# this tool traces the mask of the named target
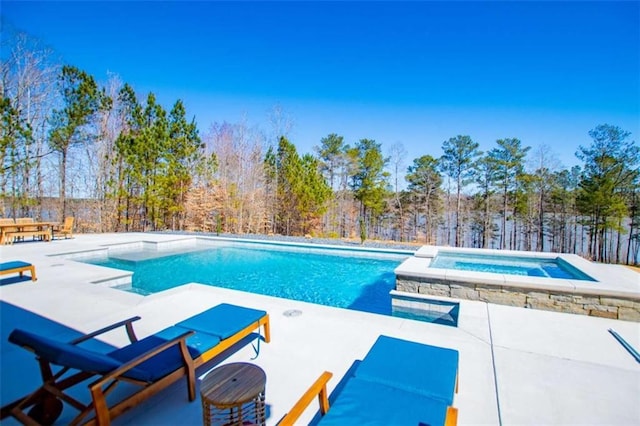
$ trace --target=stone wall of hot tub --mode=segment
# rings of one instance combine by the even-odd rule
[[[532,289],[495,285],[488,285],[479,283],[459,282],[431,278],[396,275],[396,290],[405,292],[472,300],[519,307],[545,310],[601,317],[640,322],[640,299],[634,296],[591,294],[582,294],[578,292],[564,292],[541,289]]]

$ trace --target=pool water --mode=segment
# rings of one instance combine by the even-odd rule
[[[590,277],[561,259],[539,259],[502,255],[486,255],[459,253],[450,253],[444,252],[436,255],[429,267],[435,268],[494,273],[512,275],[529,276],[560,279],[572,279],[590,281],[595,281]]]
[[[115,258],[88,260],[90,263],[134,272],[130,291],[142,294],[150,294],[192,282],[325,305],[388,315],[392,314],[390,291],[396,287],[394,269],[410,255],[395,254],[350,256],[348,251],[340,250],[318,253],[308,250],[272,250],[260,248],[230,246],[189,252],[144,260],[144,255],[129,254]]]

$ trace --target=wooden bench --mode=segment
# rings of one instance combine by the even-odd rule
[[[21,278],[26,270],[30,272],[32,281],[36,281],[37,279],[36,275],[35,268],[32,264],[26,262],[20,261],[12,261],[8,262],[0,263],[0,275],[10,274],[15,273],[19,273]]]
[[[51,230],[31,230],[29,231],[20,231],[10,232],[6,233],[5,239],[9,244],[13,244],[13,243],[17,238],[32,237],[42,237],[46,242],[51,240]]]

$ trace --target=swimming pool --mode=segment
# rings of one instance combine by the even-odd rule
[[[191,247],[186,253],[160,253],[152,250],[118,251],[103,257],[84,259],[84,262],[133,272],[132,283],[127,290],[146,295],[154,293],[192,282],[325,305],[381,314],[402,316],[402,312],[393,312],[390,293],[395,287],[394,269],[412,253],[374,251],[370,252],[341,249],[318,249],[303,247],[249,243],[210,243],[206,246]]]
[[[559,258],[537,258],[500,255],[460,253],[443,251],[438,253],[430,263],[429,268],[449,269],[466,271],[485,272],[501,274],[561,279],[571,279],[589,281],[594,281],[591,277]]]

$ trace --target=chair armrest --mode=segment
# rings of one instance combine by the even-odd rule
[[[115,323],[103,328],[75,339],[68,343],[75,345],[90,339],[99,335],[123,326],[125,326],[127,330],[127,333],[131,342],[138,341],[133,332],[132,323],[133,322],[138,320],[142,317],[137,316]]]
[[[189,353],[186,344],[186,338],[196,333],[193,331],[186,331],[186,332],[153,348],[124,364],[118,368],[103,376],[88,386],[92,389],[109,381],[117,378],[127,371],[156,355],[176,345],[182,345],[181,352],[185,358]],[[184,358],[185,363],[194,361]]]
[[[278,424],[278,426],[292,426],[307,408],[317,395],[320,407],[320,411],[323,416],[329,409],[329,403],[326,385],[333,375],[331,372],[325,371],[311,386],[301,397],[287,414],[282,419]]]
[[[457,425],[458,409],[450,406],[447,409],[447,411],[445,421],[445,426],[455,426]]]

